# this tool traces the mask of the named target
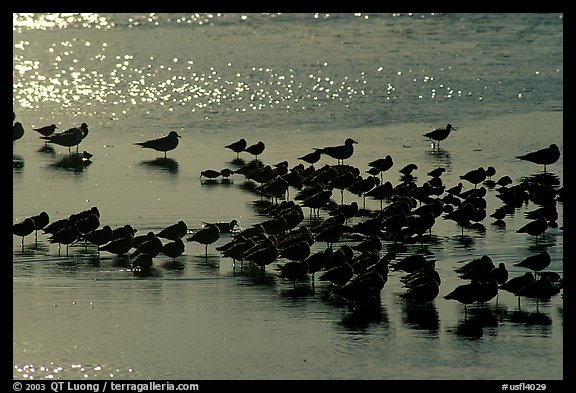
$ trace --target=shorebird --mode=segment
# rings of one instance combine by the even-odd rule
[[[348,282],[354,275],[352,267],[347,261],[342,264],[327,270],[319,276],[319,281],[331,281],[334,285],[341,286]]]
[[[208,224],[208,226],[197,231],[191,236],[186,239],[188,241],[194,241],[199,243],[205,245],[205,252],[207,257],[207,250],[209,245],[216,242],[220,237],[220,232],[218,226],[213,224]]]
[[[325,147],[320,149],[320,152],[329,156],[333,158],[337,159],[338,164],[343,164],[344,160],[350,158],[353,154],[354,150],[353,145],[359,143],[351,138],[347,138],[344,143],[344,145]]]
[[[469,171],[463,175],[460,176],[460,178],[468,181],[473,184],[474,184],[474,189],[475,187],[486,179],[486,172],[484,168],[483,167],[479,167],[479,168],[472,170]]]
[[[546,148],[531,152],[520,156],[516,156],[517,159],[519,159],[541,165],[544,165],[544,172],[546,172],[546,166],[557,162],[560,156],[560,152],[559,148],[556,144],[552,144],[547,148]]]
[[[147,240],[140,244],[130,256],[132,258],[142,253],[145,253],[150,255],[154,258],[162,252],[163,244],[159,237],[155,236],[148,240]]]
[[[13,234],[22,238],[22,247],[24,244],[24,238],[29,235],[35,230],[35,226],[34,221],[30,218],[25,218],[24,220],[15,224],[13,224]]]
[[[175,258],[183,254],[185,247],[183,240],[180,238],[176,238],[176,239],[163,245],[162,249],[162,253],[167,256],[173,259],[174,262]]]
[[[227,145],[224,147],[231,150],[236,153],[237,153],[237,160],[239,157],[239,153],[245,150],[245,149],[247,145],[247,141],[243,138],[242,139]]]
[[[444,296],[444,299],[451,300],[455,300],[465,305],[465,311],[466,309],[466,305],[478,301],[482,293],[483,288],[481,283],[477,280],[472,280],[470,283],[461,285],[457,287],[451,292]]]
[[[77,146],[77,154],[78,152],[78,146],[88,133],[88,128],[86,123],[82,123],[81,127],[79,128],[74,127],[60,133],[50,135],[41,137],[43,139],[48,143],[53,143],[61,146],[68,147],[70,155],[71,153],[70,147]]]
[[[213,181],[222,175],[220,171],[215,170],[211,169],[208,169],[201,171],[200,175],[201,183],[203,177],[208,179],[209,181]]]
[[[422,304],[430,302],[438,296],[439,292],[439,283],[434,279],[430,278],[425,281],[417,285],[410,287],[407,292],[398,295],[402,298],[413,302]]]
[[[37,128],[32,129],[34,130],[41,134],[42,136],[47,137],[53,134],[58,127],[54,124],[52,124],[50,125],[38,128]]]
[[[75,226],[73,225],[62,229],[55,233],[53,233],[49,240],[50,243],[59,243],[59,251],[62,244],[66,244],[66,256],[68,253],[69,245],[77,241],[79,237],[79,233]]]
[[[451,131],[456,130],[458,130],[451,125],[452,124],[446,124],[448,125],[444,128],[438,128],[423,135],[424,136],[428,138],[433,144],[434,145],[436,140],[438,143],[438,149],[440,146],[440,141],[442,141],[446,139],[449,135]]]
[[[129,252],[132,247],[133,243],[133,234],[128,232],[117,238],[112,237],[114,239],[104,245],[99,247],[98,251],[105,251],[114,254],[118,255],[118,257]]]
[[[207,227],[211,225],[213,225],[217,226],[220,232],[220,234],[229,233],[237,226],[239,226],[237,219],[233,219],[229,222],[223,222],[209,223],[205,222],[203,223],[205,227]]]
[[[297,159],[302,160],[312,165],[316,163],[320,160],[321,156],[321,149],[315,149],[314,151],[304,155],[300,157]]]
[[[538,254],[532,255],[519,262],[514,264],[514,266],[527,268],[535,272],[535,273],[542,270],[546,269],[550,265],[551,261],[551,257],[549,253],[545,250]]]
[[[243,150],[255,156],[255,160],[257,161],[258,155],[261,155],[265,149],[265,144],[261,141],[260,141],[255,144],[248,146]]]
[[[168,226],[163,229],[156,234],[157,237],[173,240],[184,237],[187,233],[188,228],[184,221],[180,220],[178,223]]]
[[[517,230],[516,233],[526,233],[532,236],[536,236],[536,243],[539,236],[543,234],[547,230],[548,226],[548,222],[543,216],[539,216],[538,218],[526,224],[522,227]]]
[[[369,167],[375,168],[379,170],[379,173],[384,172],[390,169],[393,165],[393,161],[390,155],[388,155],[384,158],[382,158],[374,160],[368,163]]]
[[[49,221],[49,215],[44,211],[39,214],[31,217],[30,218],[32,219],[34,223],[35,235],[35,239],[37,242],[37,231],[43,229],[48,225]]]
[[[104,225],[101,229],[97,229],[93,231],[82,236],[86,240],[90,243],[99,247],[107,243],[112,240],[112,228],[108,225]],[[99,249],[98,252],[99,255]]]
[[[143,142],[138,142],[133,144],[143,147],[141,148],[148,148],[164,152],[164,158],[166,158],[166,152],[174,149],[178,146],[179,142],[178,138],[182,137],[175,131],[170,131],[168,135],[157,139],[154,139]]]
[[[24,133],[24,129],[22,124],[19,122],[17,122],[13,124],[13,141],[17,140],[23,137]]]

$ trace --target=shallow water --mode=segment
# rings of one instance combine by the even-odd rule
[[[561,159],[547,169],[563,184],[562,51],[562,18],[557,15],[270,15],[132,15],[118,14],[72,18],[36,15],[32,18],[14,17],[14,112],[27,131],[13,146],[13,223],[45,210],[53,221],[97,205],[103,223],[115,227],[130,223],[142,234],[184,220],[192,232],[205,222],[238,220],[243,229],[268,218],[257,213],[265,200],[250,190],[243,175],[233,175],[230,182],[204,183],[198,178],[203,169],[234,168],[235,153],[222,147],[244,136],[250,144],[262,139],[267,147],[259,159],[270,165],[287,159],[291,167],[299,163],[297,158],[317,147],[341,144],[347,136],[359,141],[348,164],[367,170],[369,161],[391,154],[395,166],[383,176],[396,185],[400,179],[399,169],[410,162],[418,163],[417,184],[427,181],[427,172],[441,165],[447,169],[442,178],[448,187],[460,182],[459,176],[479,166],[495,166],[498,178],[506,173],[516,182],[542,172],[542,167],[513,158],[556,142],[561,148]],[[523,298],[519,309],[516,298],[503,291],[483,309],[468,308],[442,297],[463,282],[454,271],[459,262],[487,255],[506,264],[512,277],[525,272],[511,265],[545,248],[553,257],[549,270],[563,274],[563,205],[558,202],[558,228],[550,228],[537,244],[531,236],[514,232],[527,222],[523,213],[538,207],[530,202],[506,217],[504,229],[485,219],[482,228],[463,232],[453,221],[437,220],[428,243],[403,245],[400,255],[422,251],[434,259],[442,280],[440,295],[429,307],[414,307],[401,300],[401,272],[391,272],[381,295],[381,307],[364,314],[325,300],[326,284],[317,280],[294,284],[280,279],[272,264],[261,272],[234,265],[214,249],[232,238],[226,234],[204,254],[204,246],[187,241],[181,270],[169,269],[167,256],[154,259],[162,277],[139,279],[117,257],[80,246],[60,250],[43,235],[26,237],[24,249],[13,236],[13,378],[108,379],[517,379],[550,380],[563,378],[563,300],[559,295],[543,303]],[[91,132],[79,148],[95,154],[88,166],[66,168],[67,148],[46,148],[32,128],[54,122],[63,130],[87,121]],[[162,161],[160,153],[137,147],[132,143],[154,138],[173,129],[182,136],[179,146]],[[460,128],[435,150],[422,134],[449,121]],[[502,204],[491,189],[486,196],[489,214]],[[366,210],[378,211],[380,202],[366,198]],[[344,203],[362,199],[345,192]],[[61,28],[49,27],[49,20],[60,21]],[[385,242],[383,252],[396,246]],[[319,165],[336,163],[323,158]],[[326,246],[315,243],[313,252]]]

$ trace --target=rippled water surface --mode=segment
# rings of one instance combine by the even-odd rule
[[[141,233],[156,231],[183,219],[192,233],[206,222],[238,220],[242,229],[270,218],[260,213],[267,200],[253,191],[253,184],[237,173],[228,181],[204,182],[198,177],[204,169],[238,168],[237,155],[223,146],[244,137],[249,144],[264,141],[267,149],[258,158],[267,165],[287,160],[291,168],[315,147],[338,145],[350,136],[357,141],[353,157],[345,162],[366,171],[370,161],[390,155],[395,164],[382,178],[399,184],[401,167],[417,162],[416,183],[425,183],[429,171],[440,166],[447,169],[442,178],[447,188],[462,182],[467,189],[474,187],[458,177],[480,166],[497,168],[495,179],[508,174],[515,183],[543,173],[543,167],[514,157],[556,143],[561,149],[560,160],[546,169],[556,188],[563,186],[563,16],[552,14],[15,14],[13,18],[13,104],[15,114],[26,130],[23,138],[13,142],[13,224],[45,210],[53,221],[97,205],[102,223],[115,227],[130,223]],[[280,278],[274,267],[287,261],[280,259],[262,271],[235,264],[214,248],[231,240],[229,233],[207,248],[189,241],[176,269],[162,254],[153,260],[161,275],[153,278],[134,278],[128,260],[81,245],[59,250],[45,235],[13,238],[13,377],[21,379],[381,379],[385,380],[472,379],[563,380],[563,299],[559,294],[546,301],[518,298],[504,291],[481,309],[441,298],[463,282],[453,270],[459,263],[486,255],[506,265],[512,278],[526,272],[513,264],[546,248],[553,260],[548,269],[563,275],[563,203],[558,201],[559,221],[538,240],[515,231],[528,222],[523,213],[539,206],[529,201],[507,216],[502,227],[489,217],[463,233],[453,221],[438,219],[425,243],[394,244],[385,240],[381,254],[394,249],[400,257],[420,252],[435,260],[442,280],[439,297],[428,306],[415,306],[401,299],[403,272],[390,272],[377,308],[358,311],[326,299],[329,286],[317,278],[295,283]],[[87,122],[90,132],[79,148],[94,155],[81,166],[69,166],[67,147],[45,145],[33,128],[55,123],[61,131]],[[161,153],[132,145],[172,131],[181,134],[180,145],[163,160]],[[422,134],[448,123],[459,127],[436,150]],[[365,214],[350,221],[356,224],[380,209],[380,202],[366,197]],[[488,215],[503,203],[489,187],[486,197]],[[310,227],[329,216],[326,209],[312,220],[306,207],[304,224]],[[365,201],[346,191],[343,203]],[[337,163],[325,156],[315,167]],[[327,244],[315,242],[313,252],[322,250]],[[243,152],[239,157],[247,163],[254,158]],[[356,237],[341,242],[356,245]]]

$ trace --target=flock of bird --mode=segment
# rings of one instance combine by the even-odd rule
[[[485,193],[494,187],[503,205],[489,215],[499,223],[529,200],[542,206],[525,214],[531,221],[515,231],[539,238],[551,226],[557,226],[556,201],[562,201],[563,191],[550,183],[546,167],[558,161],[560,153],[557,145],[516,157],[545,167],[544,173],[515,184],[508,175],[492,181],[496,171],[493,167],[475,169],[461,175],[460,179],[475,186],[464,192],[463,182],[449,188],[442,181],[443,167],[428,172],[429,179],[418,186],[412,172],[419,168],[414,163],[400,169],[401,182],[395,185],[382,178],[395,164],[390,156],[368,162],[367,176],[358,168],[344,163],[354,154],[355,139],[347,138],[343,145],[318,148],[298,158],[302,163],[289,168],[287,161],[269,166],[258,159],[266,149],[263,141],[249,146],[244,138],[224,146],[236,154],[237,170],[203,170],[200,177],[213,181],[219,177],[244,176],[252,191],[264,198],[270,198],[260,213],[264,220],[243,230],[235,219],[222,223],[205,223],[202,228],[191,231],[183,220],[158,231],[136,235],[136,230],[129,224],[113,229],[108,225],[101,226],[100,213],[97,206],[51,223],[46,211],[13,224],[13,234],[22,238],[22,248],[26,236],[43,231],[49,242],[68,247],[76,243],[95,246],[98,256],[103,252],[130,258],[133,274],[143,277],[162,274],[153,260],[161,254],[167,256],[173,267],[185,250],[185,240],[203,245],[207,257],[209,247],[228,233],[229,240],[215,248],[223,257],[258,269],[273,264],[280,277],[295,282],[307,279],[329,282],[330,296],[355,306],[378,301],[390,270],[404,272],[401,279],[405,292],[399,295],[408,302],[427,304],[438,297],[442,280],[432,260],[418,253],[399,258],[395,251],[383,252],[383,241],[391,244],[424,242],[438,220],[451,220],[461,227],[461,233],[487,219]],[[563,282],[559,274],[544,270],[551,264],[550,253],[543,251],[513,264],[530,270],[519,277],[509,278],[505,263],[495,265],[487,254],[454,269],[460,278],[467,281],[443,297],[448,300],[455,300],[465,305],[473,303],[481,304],[497,298],[499,289],[508,291],[519,297],[547,299],[561,292]],[[54,125],[37,130],[46,141],[69,147],[76,146],[89,132],[83,126],[54,135]],[[134,144],[166,153],[178,146],[179,135],[173,131],[165,137]],[[368,211],[356,202],[344,203],[344,191],[360,196],[364,202],[367,197],[380,201],[380,210]],[[423,135],[438,144],[455,128],[449,124]],[[336,160],[336,164],[314,167],[324,155]],[[255,158],[246,164],[239,158],[243,152]],[[340,204],[332,200],[335,192],[340,192]],[[14,139],[21,126],[14,123]],[[298,190],[293,198],[289,197],[289,189]],[[321,219],[321,211],[327,212],[325,219]],[[309,220],[306,219],[305,209],[309,209]]]

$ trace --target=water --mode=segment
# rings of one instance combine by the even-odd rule
[[[269,218],[258,213],[262,198],[249,190],[243,175],[234,175],[230,183],[204,184],[198,177],[203,169],[234,168],[235,153],[222,147],[243,137],[251,144],[263,140],[267,148],[259,158],[268,165],[287,160],[292,168],[311,148],[340,144],[349,136],[358,141],[349,163],[367,171],[369,161],[391,154],[395,165],[383,177],[396,185],[400,179],[399,169],[410,162],[418,163],[417,184],[427,181],[427,172],[441,165],[447,169],[442,177],[447,187],[457,184],[461,175],[480,166],[495,166],[498,177],[507,174],[516,182],[542,172],[543,167],[513,158],[556,142],[562,153],[559,161],[547,168],[563,186],[563,17],[557,14],[88,14],[76,15],[14,14],[13,107],[27,133],[13,145],[13,223],[45,210],[53,221],[98,205],[102,223],[115,227],[130,223],[142,234],[184,220],[192,232],[208,222],[238,220],[243,229]],[[115,256],[79,246],[70,247],[68,256],[40,234],[36,245],[32,236],[13,239],[13,377],[19,379],[215,379],[558,380],[563,378],[563,298],[558,295],[543,303],[522,297],[520,309],[514,296],[503,291],[481,310],[441,298],[463,282],[454,271],[459,262],[487,255],[507,265],[511,278],[525,272],[512,264],[546,248],[553,258],[549,270],[563,274],[563,209],[559,202],[558,228],[549,228],[538,244],[529,235],[514,232],[528,221],[523,213],[539,207],[530,201],[505,218],[506,227],[495,226],[488,216],[481,229],[461,231],[453,221],[437,220],[429,243],[404,245],[399,255],[422,251],[434,259],[442,280],[439,297],[428,307],[414,307],[402,301],[401,272],[390,272],[378,309],[366,314],[326,301],[327,284],[319,281],[294,284],[279,278],[272,264],[263,271],[241,269],[214,249],[232,239],[226,234],[204,254],[204,246],[187,241],[181,270],[169,269],[164,255],[154,259],[163,276],[139,280]],[[62,130],[88,123],[90,132],[79,148],[95,155],[87,167],[66,168],[67,148],[47,149],[32,129],[54,123]],[[174,129],[183,137],[164,165],[158,165],[161,154],[132,144],[165,134]],[[422,134],[449,122],[460,128],[434,149]],[[487,190],[488,215],[501,205],[494,190]],[[366,198],[366,210],[378,211],[380,202]],[[344,203],[363,199],[345,192]],[[318,165],[336,163],[326,156]],[[313,253],[326,245],[314,243]],[[383,252],[395,247],[385,242]]]

